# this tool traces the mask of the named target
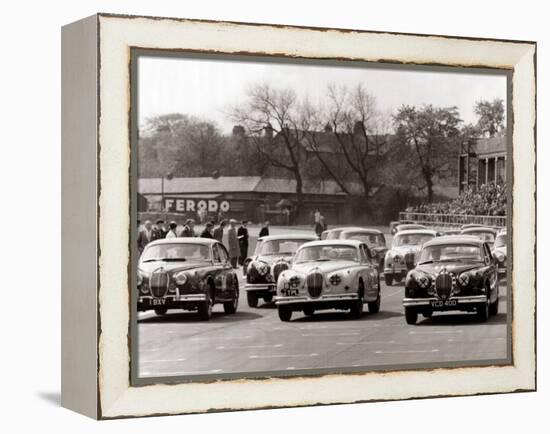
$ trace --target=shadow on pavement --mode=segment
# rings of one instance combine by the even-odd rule
[[[373,314],[366,312],[358,319],[352,318],[348,312],[343,311],[341,312],[320,312],[310,316],[300,316],[291,322],[311,322],[334,321],[351,321],[355,322],[368,321],[377,321],[395,317],[403,317],[402,313],[387,311],[381,311],[377,314]],[[304,315],[300,312],[294,312],[294,315]]]
[[[139,324],[156,323],[204,323],[208,321],[200,321],[196,312],[177,312],[172,313],[168,312],[167,314],[160,316],[155,316],[138,320]],[[234,314],[226,314],[222,312],[213,312],[212,317],[209,321],[215,321],[217,323],[229,323],[246,320],[255,320],[263,317],[261,315],[250,312],[240,312],[238,311]]]
[[[443,326],[472,325],[497,324],[505,324],[507,320],[507,316],[506,313],[500,313],[495,316],[490,316],[487,322],[483,323],[479,321],[474,313],[465,313],[453,314],[439,315],[435,313],[432,318],[427,318],[425,319],[419,314],[419,321],[416,325],[425,326]]]
[[[57,407],[61,406],[61,393],[58,391],[53,392],[49,391],[51,392],[38,392],[37,395],[39,397],[44,401],[45,401],[51,405],[53,405]]]

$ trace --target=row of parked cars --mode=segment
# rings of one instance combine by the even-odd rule
[[[498,267],[501,262],[505,265],[505,257],[496,257],[497,239],[506,233],[494,234],[494,239],[489,240],[484,228],[463,228],[460,234],[446,234],[421,226],[401,225],[395,231],[391,248],[387,247],[384,233],[374,229],[358,227],[335,228],[323,233],[320,240],[314,235],[276,235],[259,238],[253,255],[245,261],[243,268],[247,303],[251,307],[257,307],[260,301],[275,302],[281,321],[289,321],[295,311],[312,316],[317,310],[330,309],[348,310],[353,318],[361,317],[365,304],[371,313],[379,312],[381,303],[381,274],[388,285],[405,280],[405,297],[403,301],[407,323],[416,323],[419,314],[429,317],[436,310],[475,310],[482,320],[498,308]],[[226,249],[223,244],[214,240],[198,238],[178,238],[154,241],[148,245],[139,259],[137,276],[138,310],[153,310],[160,315],[173,308],[197,311],[201,319],[207,320],[211,317],[213,304],[222,304],[226,313],[231,314],[237,311],[240,290],[237,271],[231,267]]]

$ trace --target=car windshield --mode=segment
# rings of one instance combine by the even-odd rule
[[[383,234],[370,233],[360,232],[351,232],[345,234],[345,238],[348,239],[358,240],[363,242],[367,244],[369,248],[385,246],[385,239]]]
[[[299,249],[296,255],[295,261],[296,263],[305,262],[328,261],[350,261],[359,262],[357,248],[353,246],[341,245],[333,244],[335,245],[324,245],[310,246]]]
[[[434,235],[428,234],[398,234],[394,237],[393,244],[394,247],[405,246],[416,246],[421,245],[425,242],[434,238]]]
[[[343,229],[336,229],[327,233],[325,240],[326,239],[338,239]]]
[[[167,243],[165,244],[158,244],[146,248],[140,259],[141,262],[166,261],[210,261],[210,250],[208,246],[200,244],[186,243]]]
[[[468,231],[463,234],[475,236],[482,240],[489,243],[493,243],[495,240],[495,236],[493,232],[487,231]]]
[[[506,234],[500,234],[496,237],[494,247],[496,248],[505,247],[506,245]]]
[[[279,240],[274,240],[264,241],[258,244],[256,251],[256,255],[293,255],[299,247],[306,242],[311,241],[311,239],[295,239],[289,240],[281,239]]]
[[[461,261],[465,260],[470,261],[483,261],[483,253],[481,248],[475,245],[461,244],[453,244],[451,245],[439,245],[429,246],[422,249],[418,263],[421,264],[430,262]]]

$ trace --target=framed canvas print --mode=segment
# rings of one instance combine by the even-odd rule
[[[529,391],[536,389],[535,195],[536,43],[498,40],[99,14],[65,26],[62,33],[63,238],[62,243],[62,404],[96,419]]]

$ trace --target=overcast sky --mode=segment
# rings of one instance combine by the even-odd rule
[[[377,98],[378,106],[382,111],[393,112],[403,104],[419,106],[429,104],[442,107],[458,106],[461,118],[467,123],[476,123],[476,117],[473,110],[475,102],[481,99],[490,100],[500,98],[506,101],[506,79],[504,75],[487,75],[471,73],[440,72],[399,69],[391,69],[326,65],[311,65],[254,61],[236,61],[174,57],[139,57],[138,69],[139,120],[141,124],[147,117],[170,113],[183,113],[215,121],[224,133],[229,133],[233,125],[227,114],[230,108],[244,100],[247,86],[256,83],[268,83],[274,87],[291,87],[301,96],[308,96],[313,102],[322,97],[330,83],[342,84],[352,87],[361,83]]]

